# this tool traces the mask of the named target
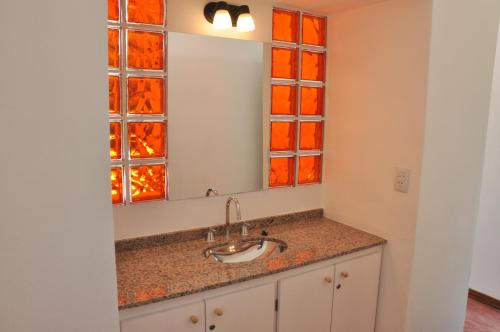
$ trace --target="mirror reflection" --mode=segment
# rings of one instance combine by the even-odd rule
[[[220,194],[228,194],[262,190],[263,184],[263,67],[263,44],[258,42],[170,32],[168,36],[168,136],[169,200],[175,200],[206,196],[208,189],[215,189]]]

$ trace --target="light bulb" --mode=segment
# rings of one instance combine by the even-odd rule
[[[215,14],[213,21],[213,25],[215,29],[227,29],[232,27],[232,22],[230,14],[228,10],[226,9],[218,9]]]
[[[254,21],[252,17],[249,13],[243,13],[238,16],[237,22],[237,26],[236,28],[238,32],[245,32],[254,31],[255,29],[255,25]]]

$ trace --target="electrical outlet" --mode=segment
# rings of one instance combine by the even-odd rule
[[[410,169],[396,168],[396,172],[394,184],[394,189],[399,192],[404,193],[408,193],[409,191],[410,175]]]

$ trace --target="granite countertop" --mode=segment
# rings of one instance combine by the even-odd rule
[[[251,262],[232,264],[217,263],[212,257],[206,258],[201,254],[209,245],[204,238],[198,237],[204,233],[200,230],[184,238],[180,232],[162,242],[159,237],[152,237],[144,240],[118,241],[116,257],[118,289],[118,302],[120,310],[200,292],[276,273],[355,252],[385,243],[384,239],[323,217],[321,209],[319,213],[310,213],[294,218],[288,215],[279,222],[257,222],[249,232],[249,236],[259,236],[264,227],[271,237],[285,241],[289,248],[282,253],[265,259]],[[224,237],[220,236],[215,239],[221,242]]]

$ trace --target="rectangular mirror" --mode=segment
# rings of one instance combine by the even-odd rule
[[[204,197],[209,189],[216,189],[221,195],[263,190],[263,54],[264,50],[263,43],[257,42],[171,32],[168,35],[168,145],[169,199],[174,200],[200,197]]]

